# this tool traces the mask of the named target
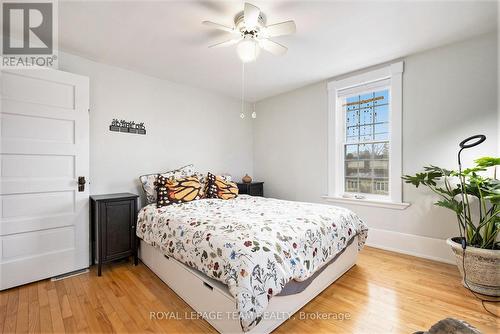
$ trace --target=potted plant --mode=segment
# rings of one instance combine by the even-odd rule
[[[473,291],[490,296],[500,296],[500,243],[498,239],[500,228],[500,182],[496,177],[496,166],[500,165],[500,158],[484,157],[475,160],[475,167],[463,170],[455,171],[433,166],[424,167],[424,171],[413,175],[406,175],[402,178],[408,183],[418,187],[422,185],[427,187],[441,198],[434,205],[449,209],[455,212],[460,235],[447,240],[455,255],[458,267],[463,279],[463,284]],[[493,177],[487,176],[488,172],[493,172]]]

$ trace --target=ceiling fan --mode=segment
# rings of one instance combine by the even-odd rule
[[[234,26],[230,27],[209,21],[203,21],[204,25],[228,32],[233,35],[231,39],[209,46],[209,48],[220,47],[227,47],[237,44],[237,51],[240,58],[243,62],[250,62],[256,60],[260,52],[261,48],[275,55],[282,55],[286,53],[288,49],[284,46],[270,39],[270,38],[285,35],[293,34],[296,30],[296,26],[294,21],[287,21],[266,26],[266,18],[259,8],[249,3],[244,3],[244,10],[236,15],[234,19]]]

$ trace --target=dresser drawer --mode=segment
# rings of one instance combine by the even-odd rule
[[[235,300],[230,294],[227,286],[215,280],[208,277],[194,269],[190,268],[171,257],[165,257],[158,248],[141,241],[140,244],[140,257],[143,263],[151,269],[154,273],[195,310],[201,314],[214,317],[210,322],[216,329],[223,328],[229,328],[229,333],[233,333],[242,332],[238,322],[231,318],[239,316],[235,310]]]

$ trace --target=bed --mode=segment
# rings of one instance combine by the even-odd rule
[[[334,206],[281,200],[241,195],[231,200],[205,199],[159,208],[152,204],[141,209],[138,216],[137,235],[140,239],[140,259],[218,331],[224,333],[248,332],[253,333],[268,333],[287,319],[355,264],[358,252],[364,244],[367,234],[367,227],[352,211]]]

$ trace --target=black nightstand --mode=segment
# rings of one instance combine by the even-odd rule
[[[263,190],[263,186],[264,182],[253,182],[249,183],[237,183],[238,188],[240,194],[247,194],[253,196],[259,196],[263,197],[264,193]]]
[[[137,207],[138,195],[130,193],[118,193],[116,194],[96,195],[90,196],[90,208],[91,212],[90,216],[91,246],[91,263],[94,264],[96,260],[98,264],[98,276],[101,276],[101,264],[129,257],[133,254],[135,266],[138,262],[136,240],[136,233]]]

